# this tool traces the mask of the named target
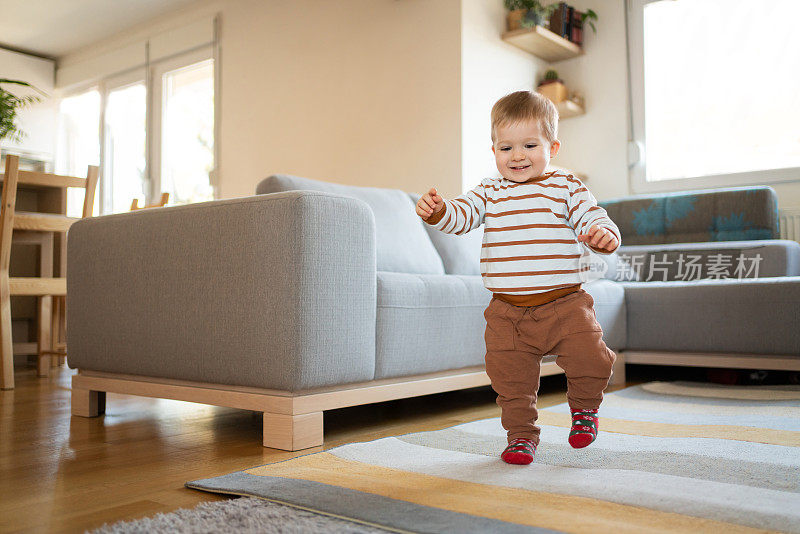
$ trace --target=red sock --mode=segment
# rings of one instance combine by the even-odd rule
[[[593,442],[596,438],[599,425],[599,420],[597,416],[598,408],[588,410],[571,410],[572,416],[572,425],[568,440],[570,444],[573,448],[582,448],[587,446]]]
[[[518,438],[511,441],[506,448],[501,454],[501,459],[507,463],[512,464],[519,464],[523,465],[530,464],[533,460],[536,449],[536,445],[530,439],[522,438]]]

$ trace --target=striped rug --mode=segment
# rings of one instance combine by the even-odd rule
[[[540,411],[541,441],[534,463],[527,466],[506,465],[497,457],[505,444],[505,433],[498,419],[481,420],[437,431],[416,433],[348,445],[215,478],[188,482],[187,487],[216,492],[259,497],[400,532],[746,532],[780,531],[800,533],[800,386],[726,386],[687,382],[652,382],[606,394],[600,410],[600,432],[595,442],[585,449],[573,449],[567,444],[570,422],[569,406],[561,404]]]

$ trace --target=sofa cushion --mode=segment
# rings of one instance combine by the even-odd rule
[[[620,282],[625,291],[628,328],[627,349],[682,352],[719,352],[800,355],[800,330],[797,319],[800,300],[800,277],[772,277],[774,278],[677,281],[667,282]]]
[[[485,319],[483,313],[491,299],[491,292],[484,287],[480,276],[445,275],[418,275],[398,273],[378,272],[377,287],[376,362],[375,379],[406,376],[485,364]],[[601,279],[586,283],[583,287],[593,297],[597,318],[603,328],[606,344],[613,349],[623,349],[626,337],[626,317],[624,291],[619,283]]]
[[[444,274],[444,269],[441,259],[422,225],[426,224],[416,215],[414,205],[406,193],[398,190],[380,188],[351,186],[326,182],[288,175],[273,175],[260,182],[256,189],[256,194],[262,194],[293,190],[311,190],[328,192],[359,199],[369,205],[374,215],[376,231],[377,263],[377,270],[423,274]]]
[[[412,375],[466,367],[484,364],[485,349],[484,334],[486,325],[483,312],[491,299],[491,292],[484,287],[480,276],[408,274],[404,273],[377,272],[376,367],[375,379]]]
[[[749,186],[686,191],[634,196],[606,200],[598,203],[619,227],[626,245],[766,239],[777,239],[779,235],[777,194],[773,188],[768,186]]]
[[[639,275],[635,270],[629,258],[621,254],[622,247],[620,247],[613,254],[607,255],[598,255],[602,259],[608,262],[609,268],[606,274],[605,278],[610,280],[619,281],[640,281]]]
[[[483,226],[462,235],[449,234],[436,229],[429,224],[423,223],[424,227],[443,262],[445,273],[463,275],[480,275],[480,261],[483,236]],[[421,195],[414,193],[408,193],[414,205],[419,201]]]
[[[588,266],[590,271],[586,273],[585,278],[587,283],[597,279],[604,279],[616,281],[626,280],[631,281],[639,280],[638,275],[634,270],[628,259],[620,255],[619,251],[622,247],[610,254],[598,254],[592,251],[587,247],[583,247],[587,255],[579,260],[581,266]]]
[[[586,290],[593,298],[596,317],[603,330],[603,340],[611,350],[621,350],[626,348],[627,330],[627,315],[624,290],[619,283],[606,279],[600,279],[582,284],[582,289]]]
[[[687,281],[708,278],[758,278],[800,275],[800,243],[794,241],[780,240],[762,240],[650,245],[621,246],[620,257],[632,265],[631,272],[638,273],[636,278],[616,278],[625,281]]]

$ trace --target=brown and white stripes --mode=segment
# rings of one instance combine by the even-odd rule
[[[444,201],[445,209],[430,217],[427,222],[443,232],[461,235],[485,224],[481,256],[481,271],[485,286],[496,294],[527,295],[553,291],[585,282],[587,265],[580,266],[579,258],[587,255],[583,244],[577,240],[577,235],[586,233],[591,226],[596,224],[611,231],[621,244],[620,230],[580,180],[560,171],[552,171],[528,182],[518,183],[501,178],[484,179],[478,186],[458,197]],[[609,253],[592,248],[596,253],[605,254]]]

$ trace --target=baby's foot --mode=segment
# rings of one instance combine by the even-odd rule
[[[592,409],[590,410],[571,410],[572,416],[572,425],[568,440],[570,444],[573,448],[582,448],[587,446],[593,442],[596,438],[599,424],[599,420],[597,416],[598,409]]]
[[[530,464],[533,460],[536,450],[536,445],[530,439],[522,438],[518,438],[511,441],[501,455],[501,459],[507,463],[512,464],[521,464],[523,465]]]

